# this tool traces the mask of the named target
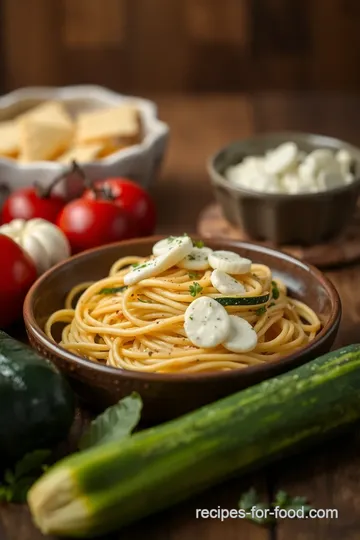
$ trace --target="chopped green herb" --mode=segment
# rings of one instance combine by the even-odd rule
[[[196,259],[195,255],[194,255],[190,253],[186,258],[191,261],[192,261]]]
[[[193,285],[190,285],[189,288],[190,295],[194,297],[201,293],[201,292],[203,289],[198,282],[193,282]]]
[[[175,239],[177,237],[171,236],[170,235],[167,239],[168,244],[169,243],[172,243]]]
[[[152,303],[150,300],[142,299],[143,298],[138,298],[138,301],[144,303]]]
[[[277,299],[279,298],[280,292],[277,285],[275,281],[272,281],[272,298],[276,300]]]
[[[127,286],[122,286],[122,287],[104,288],[100,290],[99,294],[115,294],[120,292],[124,292],[127,288]]]
[[[141,263],[135,263],[131,265],[132,267],[133,268],[137,268],[140,264]]]
[[[267,309],[265,305],[263,306],[262,306],[255,311],[256,315],[260,316],[264,314],[265,312],[266,314]]]
[[[246,492],[242,494],[239,503],[238,502],[239,509],[245,512],[244,518],[253,523],[258,525],[269,526],[272,522],[265,518],[259,518],[254,515],[254,518],[251,511],[253,507],[260,510],[265,510],[267,505],[259,501],[257,493],[255,489],[251,488]]]
[[[36,450],[27,454],[18,462],[17,462],[13,470],[7,469],[5,470],[3,482],[0,483],[0,502],[7,502],[22,503],[26,502],[27,493],[31,486],[44,471],[48,467],[45,465],[51,454],[50,450]]]
[[[191,319],[189,320],[193,320],[193,316],[188,317]]]
[[[248,490],[248,491],[243,493],[241,496],[239,503],[239,508],[243,509],[247,511],[251,509],[258,501],[258,496],[255,489],[253,487]]]
[[[204,242],[202,240],[196,241],[193,240],[193,243],[194,247],[201,248],[205,247],[204,246]]]
[[[199,279],[200,277],[199,273],[197,272],[189,272],[188,275],[190,279]]]
[[[136,270],[138,270],[146,267],[150,261],[148,261],[140,265],[138,265],[136,266]]]
[[[271,302],[268,307],[270,308],[271,307],[275,306],[275,302]]]
[[[281,509],[290,510],[301,511],[301,515],[297,517],[303,517],[308,515],[311,509],[306,498],[297,496],[293,497],[289,496],[285,491],[279,490],[276,494],[274,503],[267,504],[269,503],[260,502],[255,489],[251,488],[250,490],[242,495],[239,502],[239,509],[245,512],[244,518],[255,524],[267,527],[270,527],[276,524],[276,519],[274,509],[278,507]],[[270,513],[263,513],[263,517],[257,517],[252,511],[253,507],[264,510],[267,509],[271,510],[271,515],[266,515]]]

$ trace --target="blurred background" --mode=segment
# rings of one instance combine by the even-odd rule
[[[360,0],[0,0],[0,92],[28,85],[61,85],[77,83],[96,83],[118,90],[137,94],[214,92],[221,91],[230,92],[268,90],[339,90],[352,93],[360,90]]]

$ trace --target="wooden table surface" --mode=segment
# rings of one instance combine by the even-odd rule
[[[143,521],[107,538],[114,540],[141,540],[145,535],[148,540],[240,540],[338,540],[360,540],[360,438],[355,431],[293,458],[281,462],[248,477],[228,482],[191,500]],[[334,135],[360,145],[360,96],[313,95],[301,94],[267,94],[251,96],[240,95],[232,96],[217,95],[189,97],[166,96],[158,98],[160,116],[171,125],[171,139],[162,175],[154,191],[160,214],[159,232],[170,233],[194,232],[199,212],[213,199],[205,168],[205,159],[228,141],[262,131],[291,129]],[[277,489],[284,489],[292,495],[306,495],[314,508],[338,509],[338,519],[283,520],[272,530],[261,528],[240,519],[229,519],[222,522],[216,519],[195,519],[196,508],[236,508],[241,493],[252,486],[256,488],[264,502],[270,502]],[[336,345],[338,346],[359,341],[360,309],[359,291],[360,279],[360,263],[326,272],[340,292],[343,305],[343,317]],[[45,538],[33,527],[26,506],[4,505],[0,507],[0,540],[40,540]]]

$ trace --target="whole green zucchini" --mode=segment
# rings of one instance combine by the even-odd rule
[[[74,401],[73,394],[65,380],[51,363],[37,354],[34,350],[15,340],[0,330],[0,459],[1,467],[13,462],[31,450],[40,449],[48,449],[55,443],[66,437],[74,417]]]
[[[330,353],[288,373],[261,383],[161,426],[146,430],[119,442],[114,442],[70,456],[50,469],[30,490],[28,500],[34,520],[44,533],[88,537],[111,531],[195,494],[233,474],[247,471],[275,459],[284,453],[307,445],[339,428],[349,424],[360,418],[360,345],[354,345]]]

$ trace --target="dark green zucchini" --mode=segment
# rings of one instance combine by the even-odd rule
[[[115,529],[194,495],[236,473],[243,473],[279,458],[284,453],[296,451],[360,419],[360,345],[354,345],[330,353],[288,373],[264,382],[163,425],[140,432],[128,438],[99,446],[66,458],[48,471],[31,489],[28,499],[35,521],[44,533],[77,536],[93,536]]]
[[[252,306],[267,303],[270,297],[270,294],[260,295],[262,296],[248,297],[235,296],[221,297],[217,297],[214,299],[224,306]]]
[[[0,462],[2,466],[13,462],[31,450],[40,449],[48,449],[55,443],[65,438],[74,418],[74,401],[73,394],[67,383],[54,366],[47,360],[39,356],[35,351],[10,337],[4,332],[0,330]]]

